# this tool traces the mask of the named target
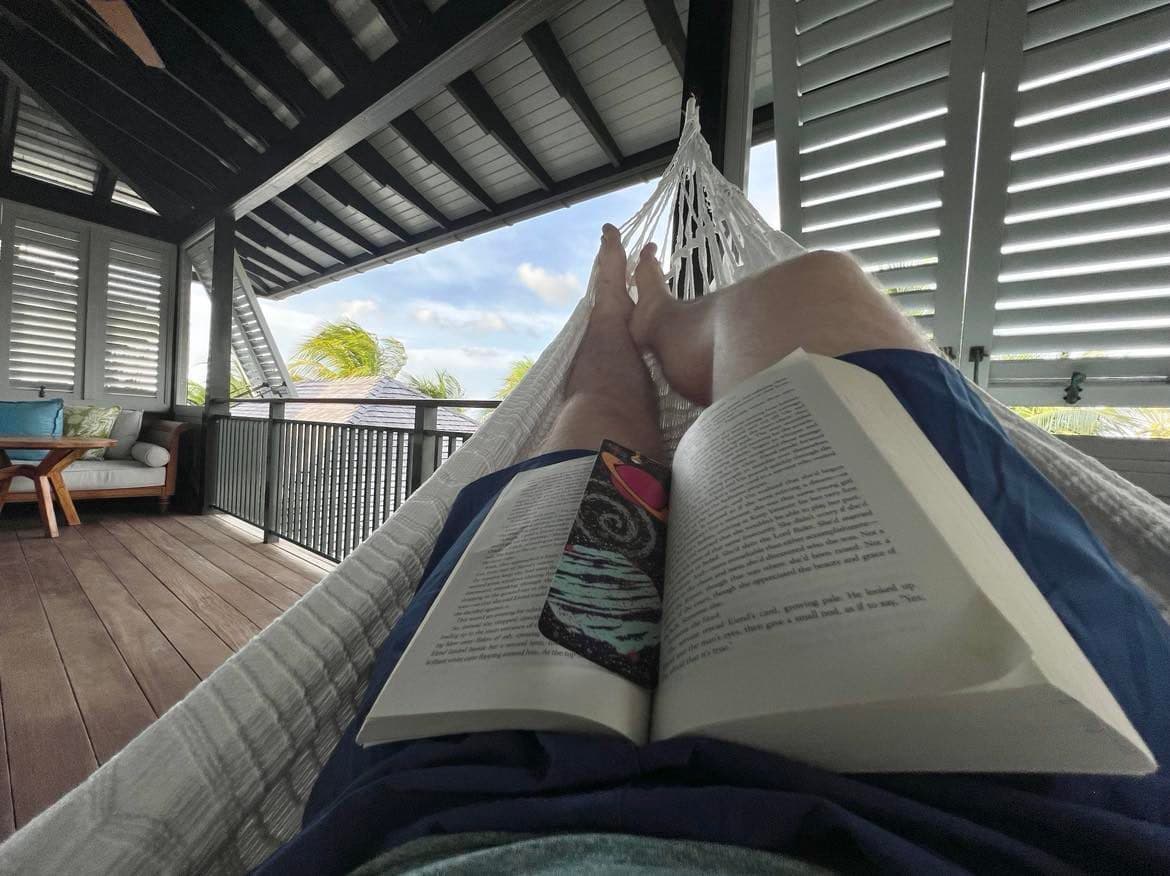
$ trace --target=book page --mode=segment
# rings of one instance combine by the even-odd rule
[[[941,694],[993,681],[1027,659],[1029,648],[982,593],[917,503],[806,356],[801,354],[759,374],[705,411],[681,442],[675,455],[660,681],[654,716],[654,739],[699,730],[707,726],[778,713]],[[898,404],[879,380],[877,388]]]
[[[518,474],[503,492],[465,552],[376,701],[357,739],[364,744],[430,735],[501,729],[591,730],[616,733],[644,742],[649,722],[649,694],[633,684],[546,639],[537,628],[554,568],[559,560],[595,456],[588,456]]]

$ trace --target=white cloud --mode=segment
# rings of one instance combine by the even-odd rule
[[[469,329],[482,332],[522,332],[537,336],[545,335],[560,328],[564,320],[563,316],[527,313],[515,311],[462,307],[435,300],[418,299],[412,302],[408,311],[411,317],[417,322],[454,330]]]
[[[364,314],[369,314],[378,310],[378,303],[368,297],[363,299],[355,299],[344,301],[340,303],[342,317],[355,320]]]
[[[541,300],[551,304],[565,304],[579,297],[581,293],[581,285],[576,275],[568,272],[557,274],[525,261],[517,267],[517,275],[521,283],[537,295]]]
[[[463,385],[465,398],[492,398],[500,386],[511,363],[527,355],[533,355],[533,351],[477,346],[452,346],[448,347],[409,347],[409,359],[406,370],[410,374],[427,375],[438,369],[446,369],[453,373]]]

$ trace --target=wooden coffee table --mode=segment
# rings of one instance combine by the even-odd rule
[[[53,539],[59,535],[53,503],[54,492],[67,522],[71,526],[79,525],[80,521],[71,497],[62,477],[62,472],[89,449],[113,446],[117,442],[112,439],[78,438],[42,436],[0,436],[0,509],[2,509],[14,477],[23,476],[32,480],[39,512],[47,535]],[[6,450],[47,450],[46,457],[36,462],[11,462]]]

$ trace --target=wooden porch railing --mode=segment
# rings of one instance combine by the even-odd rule
[[[380,526],[470,435],[437,429],[438,408],[495,408],[498,400],[388,399],[313,398],[309,399],[218,399],[212,402],[211,413],[206,432],[206,508],[225,512],[263,529],[265,540],[283,539],[338,561]],[[414,408],[414,427],[409,429],[286,419],[287,403],[404,406]],[[231,416],[230,404],[267,405],[268,418]]]

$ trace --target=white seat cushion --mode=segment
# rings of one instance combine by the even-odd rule
[[[103,490],[138,487],[161,486],[165,481],[166,469],[161,467],[150,467],[133,459],[117,460],[78,460],[64,470],[63,478],[70,491]],[[14,493],[33,492],[33,485],[29,478],[17,477],[12,480],[10,491]]]

